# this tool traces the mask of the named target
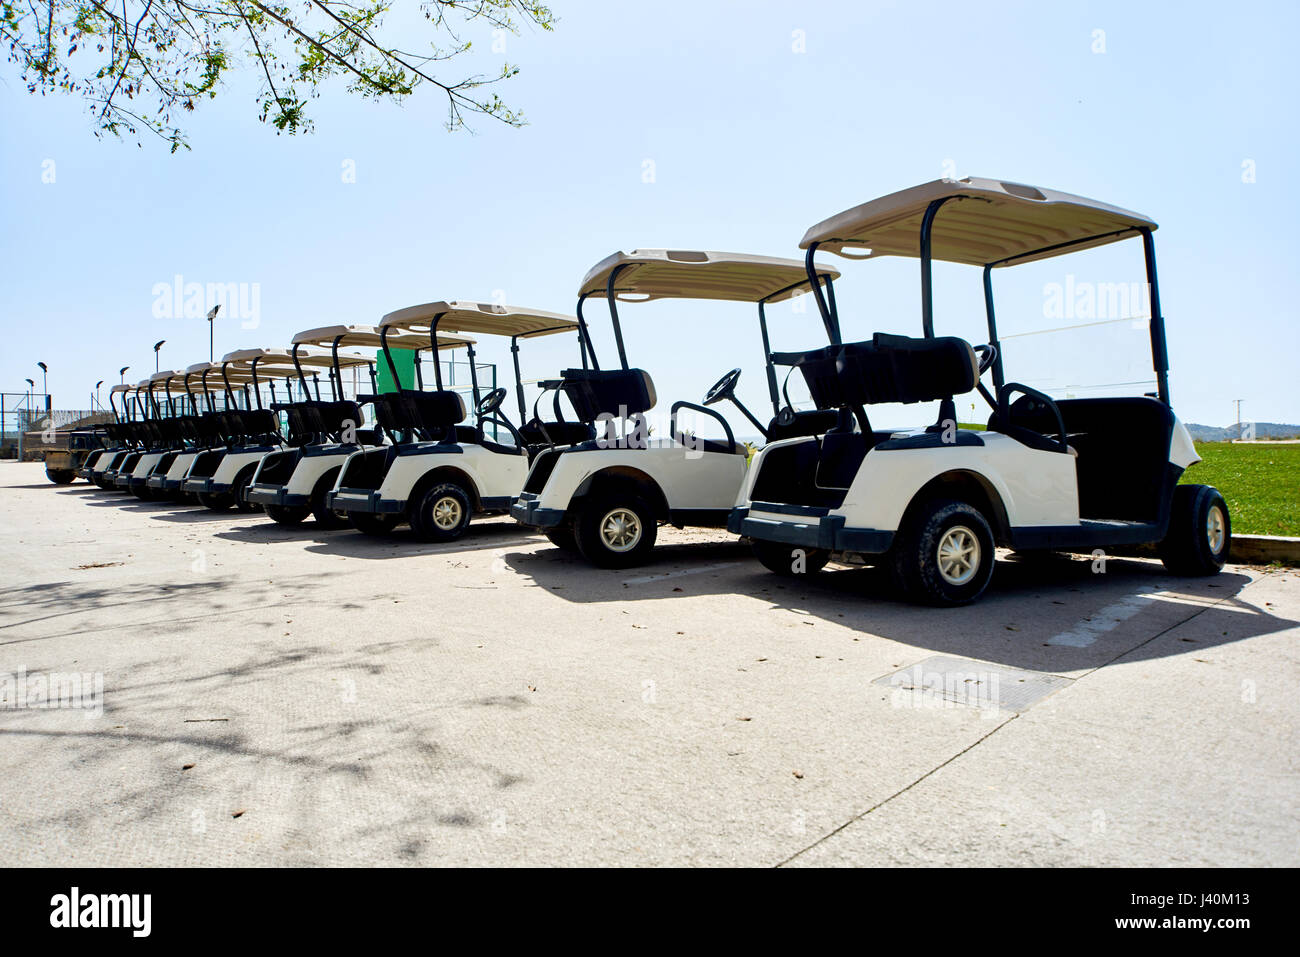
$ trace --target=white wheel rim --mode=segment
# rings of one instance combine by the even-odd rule
[[[438,528],[448,530],[456,528],[461,521],[462,511],[460,503],[449,495],[437,500],[433,507],[433,521]]]
[[[602,541],[606,548],[614,552],[626,552],[636,547],[643,535],[640,520],[634,511],[624,508],[617,508],[608,512],[600,522],[600,532]]]
[[[1222,550],[1226,536],[1225,519],[1222,509],[1217,505],[1210,508],[1206,521],[1206,532],[1208,545],[1212,553],[1216,555]]]
[[[981,547],[978,539],[974,532],[965,526],[954,526],[947,531],[940,540],[937,551],[937,564],[941,575],[948,584],[960,586],[968,583],[974,578],[979,568],[981,559]]]

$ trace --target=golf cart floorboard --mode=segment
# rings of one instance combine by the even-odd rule
[[[1097,519],[1082,519],[1078,525],[1021,527],[1010,529],[1011,546],[1018,549],[1071,549],[1134,545],[1158,542],[1164,538],[1165,531],[1158,523]]]

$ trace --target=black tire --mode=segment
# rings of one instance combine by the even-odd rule
[[[232,485],[230,495],[236,508],[242,513],[248,513],[261,510],[261,506],[256,503],[249,502],[246,497],[246,492],[256,469],[256,464],[247,467],[237,475]]]
[[[230,493],[219,493],[198,492],[194,493],[199,504],[213,511],[224,511],[230,509],[235,503]]]
[[[342,528],[348,526],[348,516],[345,511],[330,509],[326,503],[326,497],[335,485],[340,469],[336,468],[324,474],[318,481],[312,493],[310,511],[317,525],[323,528],[330,529]]]
[[[354,529],[370,536],[386,536],[396,527],[400,520],[400,516],[396,515],[353,511],[348,513],[349,522]]]
[[[547,539],[554,545],[563,550],[577,552],[578,547],[573,527],[565,526],[548,529],[544,532]]]
[[[57,485],[67,485],[72,483],[76,476],[74,471],[61,469],[53,470],[46,469],[46,475],[48,480]]]
[[[604,568],[631,568],[646,561],[657,537],[657,521],[654,511],[644,499],[632,492],[599,493],[585,501],[580,508],[575,525],[575,538],[579,552],[591,564]],[[622,545],[615,545],[611,540],[622,535],[627,539]],[[602,533],[602,525],[608,529],[608,536]],[[626,517],[620,518],[616,513],[626,513]]]
[[[830,559],[830,552],[822,549],[808,548],[755,539],[752,543],[754,554],[763,566],[773,573],[788,577],[805,577],[821,570]]]
[[[1166,538],[1159,545],[1158,552],[1166,568],[1175,575],[1204,576],[1218,574],[1229,556],[1231,544],[1231,520],[1225,500],[1215,487],[1203,485],[1180,485],[1175,487],[1171,505],[1170,520]]]
[[[133,496],[142,501],[153,501],[152,490],[145,486],[131,485],[128,490]]]
[[[889,565],[894,586],[909,600],[937,606],[956,606],[974,601],[984,592],[992,576],[995,563],[995,545],[991,528],[981,512],[968,503],[952,500],[933,500],[916,505],[905,521],[891,549]]]
[[[469,494],[459,485],[448,481],[430,487],[410,503],[409,522],[416,535],[423,540],[434,542],[452,542],[462,537],[469,525],[473,514],[473,508]]]
[[[309,508],[302,506],[287,506],[271,504],[265,504],[263,508],[267,516],[278,524],[286,526],[296,526],[305,520],[310,513]]]

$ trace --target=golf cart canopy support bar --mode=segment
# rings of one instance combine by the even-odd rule
[[[296,351],[303,346],[328,346],[331,350],[331,354],[337,356],[339,347],[370,348],[383,349],[386,341],[388,348],[412,349],[418,352],[426,343],[425,336],[413,333],[408,335],[396,334],[385,337],[377,327],[366,325],[336,325],[306,330],[295,335],[292,341],[292,348]],[[473,340],[464,337],[450,336],[438,336],[438,350],[458,348],[468,346]],[[340,363],[335,363],[336,399],[342,398],[341,385]],[[364,362],[369,366],[372,390],[378,389],[374,364],[358,356]],[[397,379],[391,354],[385,355],[396,384]],[[357,365],[361,362],[342,362],[341,365]]]

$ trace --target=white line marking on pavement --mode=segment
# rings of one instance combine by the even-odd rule
[[[738,566],[743,563],[737,561],[685,569],[670,572],[631,578],[624,581],[623,585],[639,585],[683,576],[696,574]]]
[[[1097,638],[1110,631],[1122,622],[1134,616],[1159,596],[1153,594],[1140,594],[1128,597],[1103,608],[1087,619],[1080,622],[1072,629],[1061,633],[1048,640],[1047,645],[1084,648],[1093,644]]]

